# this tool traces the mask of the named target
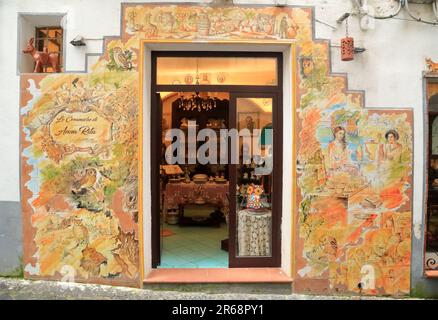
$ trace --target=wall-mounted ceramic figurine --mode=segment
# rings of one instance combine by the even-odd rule
[[[30,39],[25,50],[23,50],[23,53],[29,53],[35,61],[35,67],[33,72],[37,73],[46,72],[47,67],[52,67],[54,72],[60,72],[59,61],[59,53],[55,52],[48,52],[46,47],[44,47],[44,51],[37,51],[34,46],[34,38],[30,38]]]
[[[426,59],[426,63],[428,68],[428,72],[431,73],[438,73],[438,63],[433,61],[431,60],[433,59],[427,58]]]

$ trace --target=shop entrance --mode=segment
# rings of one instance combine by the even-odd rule
[[[152,67],[151,170],[152,210],[152,264],[154,268],[216,268],[239,267],[280,267],[281,242],[280,225],[281,221],[282,117],[281,109],[282,93],[282,53],[240,52],[166,52],[153,51],[151,57]]]

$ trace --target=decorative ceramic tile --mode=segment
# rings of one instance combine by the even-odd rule
[[[358,292],[357,283],[363,282],[363,292],[370,294],[407,294],[409,290],[409,273],[412,183],[412,110],[367,110],[364,106],[363,92],[347,92],[345,76],[330,76],[329,41],[313,39],[313,12],[310,8],[234,6],[230,7],[210,7],[191,5],[122,4],[122,33],[120,37],[106,37],[104,53],[88,74],[22,75],[21,124],[22,189],[25,276],[29,278],[60,279],[70,271],[79,281],[137,286],[141,283],[139,267],[137,138],[139,88],[138,83],[139,47],[141,39],[232,40],[294,40],[297,48],[297,73],[294,77],[298,104],[294,131],[297,156],[297,178],[297,239],[292,263],[296,265],[295,288],[317,292],[322,288],[331,292]],[[57,195],[54,200],[46,195]]]

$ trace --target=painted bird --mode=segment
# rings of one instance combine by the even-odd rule
[[[314,67],[313,61],[309,58],[303,58],[302,63],[302,72],[304,76],[304,77],[308,77],[312,74]]]
[[[77,84],[80,79],[78,77],[76,78],[72,81],[73,86],[76,88],[77,86]]]
[[[97,179],[97,170],[94,168],[87,168],[82,176],[77,180],[73,182],[72,191],[73,194],[81,194],[85,193],[88,189],[94,189]]]
[[[115,47],[114,49],[113,47],[113,55],[115,63],[121,68],[124,69],[128,69],[128,70],[132,68],[132,64],[129,58],[129,53],[125,51],[121,50],[123,49],[119,47]]]

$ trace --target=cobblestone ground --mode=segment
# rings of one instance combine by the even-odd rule
[[[336,300],[345,299],[349,300],[366,299],[389,299],[391,298],[373,297],[345,296],[318,296],[294,294],[258,294],[238,293],[216,294],[201,292],[163,291],[159,290],[139,289],[86,284],[66,283],[47,281],[34,281],[6,278],[0,278],[0,300],[25,300],[29,299],[60,300],[82,299],[93,300],[218,300],[314,300]]]

